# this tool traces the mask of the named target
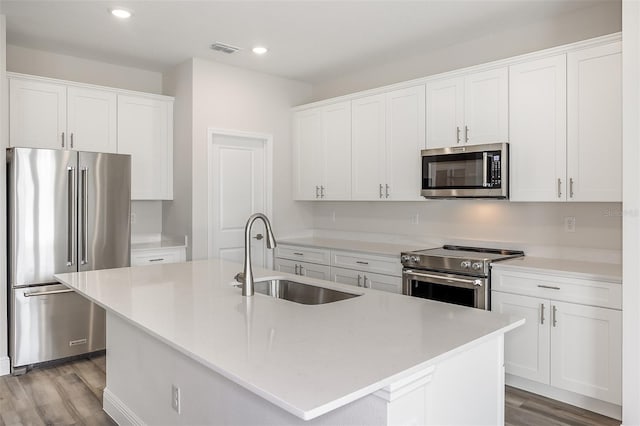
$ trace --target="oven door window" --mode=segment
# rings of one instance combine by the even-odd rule
[[[465,288],[448,285],[439,284],[422,281],[412,280],[411,285],[412,286],[411,295],[417,297],[471,307],[476,307],[476,289],[470,288]]]

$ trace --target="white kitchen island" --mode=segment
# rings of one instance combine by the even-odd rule
[[[57,279],[107,310],[107,383],[104,393],[104,410],[120,424],[204,424],[263,425],[305,424],[322,425],[452,424],[502,424],[504,412],[503,334],[523,324],[525,320],[475,309],[278,273],[290,279],[359,294],[363,296],[321,305],[304,305],[259,294],[246,299],[232,283],[234,275],[241,270],[241,265],[214,259],[204,261],[136,267],[56,275]],[[179,387],[179,413],[172,406],[172,386]],[[274,277],[275,271],[255,269],[256,277]]]

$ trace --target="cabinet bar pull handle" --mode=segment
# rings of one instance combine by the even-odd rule
[[[299,252],[294,252],[293,254],[296,255],[301,256],[304,254]]]
[[[61,145],[64,149],[65,143],[65,132],[62,132],[61,135]]]
[[[157,258],[153,259],[149,259],[149,262],[156,262],[166,260],[163,258]]]
[[[574,196],[573,184],[574,184],[573,178],[570,178],[569,181],[570,185],[570,189],[569,192],[570,198],[573,198]]]
[[[466,124],[465,127],[465,144],[469,142],[469,128]]]
[[[24,297],[42,296],[60,294],[61,294],[73,292],[76,290],[70,289],[63,289],[59,290],[55,290],[39,292],[26,292],[24,293]]]
[[[324,198],[325,197],[324,192],[325,191],[324,186],[321,185],[320,188],[320,198]]]
[[[371,288],[371,284],[369,283],[368,285],[367,282],[368,279],[365,274],[364,277],[364,288]]]
[[[299,275],[299,274],[298,270],[299,266],[298,264],[295,264],[295,275]]]
[[[379,184],[379,198],[383,199],[383,185],[381,184]]]
[[[299,271],[300,271],[299,275],[304,276],[305,276],[305,274],[304,269],[302,265],[299,265]]]
[[[356,261],[356,263],[364,265],[368,265],[369,263],[365,261]]]
[[[72,132],[70,135],[70,147],[73,148],[74,148],[74,135]]]
[[[385,184],[385,198],[389,198],[389,185],[387,184]]]
[[[553,327],[556,327],[557,323],[556,317],[557,312],[557,308],[556,305],[553,305],[552,308],[552,323]]]
[[[357,279],[357,286],[359,287],[363,286],[361,284],[361,276],[362,275],[358,274]]]
[[[319,186],[315,186],[315,193],[316,199],[319,198]]]
[[[558,178],[557,181],[557,194],[558,198],[561,198],[562,194],[561,189],[562,182],[560,178]]]
[[[541,310],[540,319],[540,324],[543,325],[544,325],[545,318],[544,315],[544,310],[545,308],[544,303],[541,303],[540,306]]]
[[[71,266],[75,264],[76,250],[76,242],[77,238],[76,231],[77,213],[75,201],[75,195],[77,191],[76,186],[76,181],[75,168],[71,166],[67,167],[68,189],[68,220],[67,227],[68,225],[67,260],[67,266]]]
[[[539,285],[537,285],[537,287],[546,289],[561,290],[561,288],[556,286]]]
[[[88,214],[89,216],[88,210],[89,206],[88,195],[88,167],[83,167],[81,171],[82,183],[82,215],[81,219],[83,236],[82,239],[82,247],[81,266],[89,263],[88,255],[88,219],[89,221]]]
[[[460,139],[460,127],[458,126],[456,126],[456,143],[459,144],[461,140]]]

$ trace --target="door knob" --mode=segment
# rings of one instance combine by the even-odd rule
[[[258,233],[260,234],[257,234],[254,238],[258,240],[262,240],[264,238],[262,234]]]

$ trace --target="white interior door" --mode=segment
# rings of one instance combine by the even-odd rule
[[[213,133],[211,140],[210,177],[210,223],[212,227],[210,231],[210,257],[219,258],[241,263],[244,258],[244,227],[250,215],[259,212],[269,215],[267,162],[266,139],[258,137],[237,136]],[[256,221],[252,228],[252,265],[263,267],[267,264],[265,249],[265,231],[261,221]]]

